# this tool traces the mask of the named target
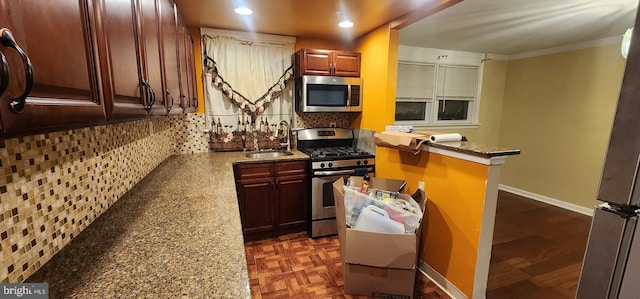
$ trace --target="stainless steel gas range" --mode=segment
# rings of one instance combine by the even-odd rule
[[[332,184],[339,179],[346,179],[353,175],[363,175],[367,173],[371,176],[375,176],[375,155],[361,150],[354,146],[354,134],[352,129],[338,128],[316,128],[312,129],[305,129],[298,131],[298,149],[310,156],[310,202],[311,220],[308,234],[313,238],[337,234],[335,206],[334,201]]]

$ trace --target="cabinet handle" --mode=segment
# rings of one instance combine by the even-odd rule
[[[186,96],[182,95],[180,95],[181,102],[180,103],[180,107],[183,109],[185,109],[187,105],[184,104],[184,100],[186,99]]]
[[[151,109],[155,101],[154,99],[155,95],[153,92],[153,90],[150,85],[148,81],[144,80],[142,82],[143,86],[144,85],[146,92],[147,98],[149,101],[149,103],[145,105],[144,106],[145,111],[149,112]]]
[[[6,58],[2,52],[0,52],[0,95],[5,91],[8,86],[10,73],[8,64],[6,60]]]
[[[193,100],[195,104],[195,108],[197,111],[199,104],[197,98],[194,97]]]
[[[166,92],[168,96],[171,100],[170,105],[168,108],[169,113],[170,112],[174,104],[174,99],[168,88],[166,91]]]
[[[33,68],[30,60],[22,49],[17,44],[12,34],[8,28],[4,28],[0,30],[0,37],[4,46],[14,48],[18,53],[21,57],[25,71],[26,82],[24,92],[19,96],[13,99],[10,103],[10,107],[15,113],[19,113],[23,112],[26,101],[26,99],[32,88],[34,83],[34,79]]]
[[[149,84],[149,88],[151,95],[151,101],[148,106],[148,110],[147,111],[151,110],[152,106],[155,104],[156,100],[156,96],[155,92],[151,86]]]
[[[144,88],[144,91],[145,95],[143,98],[141,95],[141,103],[146,111],[148,111],[147,106],[145,103],[146,98],[147,99],[150,99],[150,94],[149,89],[150,85],[149,84],[146,80],[142,80],[142,82],[141,82]]]

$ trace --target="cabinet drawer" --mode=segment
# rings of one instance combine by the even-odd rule
[[[306,161],[293,161],[289,162],[280,162],[275,164],[275,176],[287,176],[301,174],[307,174],[307,165],[308,165]]]
[[[235,176],[236,180],[270,177],[271,175],[272,163],[261,163],[259,164],[240,164],[235,167]]]

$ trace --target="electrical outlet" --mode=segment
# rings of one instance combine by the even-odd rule
[[[418,189],[420,189],[424,191],[425,189],[425,185],[424,181],[418,181]]]
[[[329,122],[329,127],[332,128],[336,128],[336,122]]]

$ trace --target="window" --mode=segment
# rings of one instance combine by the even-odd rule
[[[398,67],[397,89],[395,119],[396,124],[424,126],[455,125],[468,125],[478,123],[475,118],[476,98],[478,83],[478,66],[412,62],[399,62]]]

